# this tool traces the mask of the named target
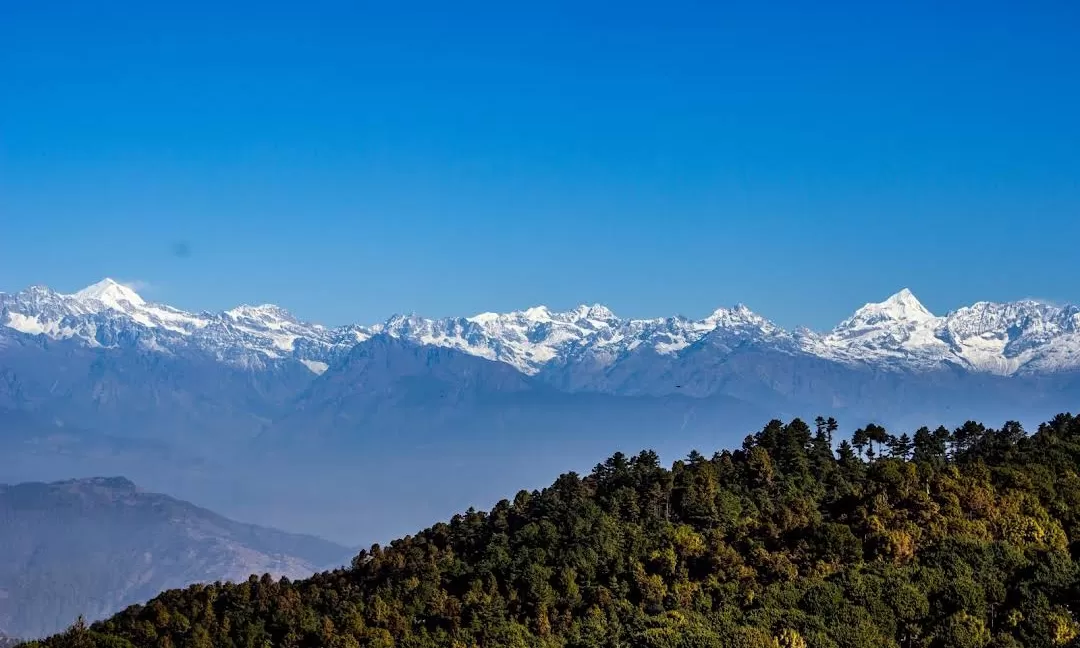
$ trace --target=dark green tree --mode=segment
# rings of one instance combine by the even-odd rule
[[[898,437],[890,434],[886,443],[889,449],[890,458],[905,460],[910,459],[914,446],[913,442],[907,433],[903,433]]]

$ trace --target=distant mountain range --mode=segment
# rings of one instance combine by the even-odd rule
[[[528,375],[559,374],[574,366],[610,373],[642,353],[677,358],[704,341],[721,339],[730,345],[751,343],[788,354],[803,355],[853,366],[894,370],[925,371],[958,368],[970,372],[1004,376],[1061,372],[1080,369],[1080,308],[1028,300],[1008,303],[979,302],[939,317],[929,312],[907,288],[879,303],[868,303],[826,334],[803,329],[787,331],[742,305],[719,309],[700,321],[678,316],[649,319],[623,319],[602,305],[582,306],[566,312],[553,312],[542,306],[506,313],[483,313],[469,317],[437,319],[397,315],[377,325],[352,325],[330,328],[301,321],[275,305],[242,306],[220,313],[190,313],[166,305],[147,302],[134,291],[108,278],[73,294],[65,295],[37,285],[15,294],[0,293],[0,324],[13,331],[58,340],[72,339],[100,348],[131,347],[158,353],[202,352],[222,363],[259,368],[290,360],[318,375],[357,344],[381,333],[418,344],[446,347],[507,364]]]
[[[95,478],[60,482],[0,485],[0,633],[23,638],[42,636],[65,628],[81,613],[91,620],[107,616],[133,603],[142,602],[163,589],[181,587],[195,582],[244,581],[252,574],[305,578],[317,571],[347,564],[353,552],[345,547],[310,536],[295,535],[233,521],[183,501],[142,490],[124,478]]]
[[[18,459],[0,464],[0,480],[17,481],[117,473],[237,517],[357,542],[405,533],[471,504],[486,506],[506,488],[545,483],[568,466],[586,467],[614,448],[634,452],[648,446],[671,456],[693,448],[737,445],[745,434],[773,417],[832,415],[848,426],[873,421],[907,429],[929,422],[996,421],[1020,415],[1033,422],[1076,407],[1080,400],[1080,308],[1029,301],[1002,304],[982,302],[936,317],[907,290],[861,308],[831,331],[786,330],[741,305],[701,318],[621,319],[599,304],[556,313],[546,308],[441,319],[397,315],[380,324],[330,328],[301,321],[276,305],[242,306],[220,313],[193,313],[151,302],[108,278],[72,295],[38,287],[0,296],[0,451]]]

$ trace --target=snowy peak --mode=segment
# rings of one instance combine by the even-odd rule
[[[552,313],[545,305],[532,307],[520,312],[512,312],[508,314],[509,317],[520,316],[529,321],[550,321],[552,318]],[[496,319],[500,318],[501,314],[495,314]]]
[[[934,315],[921,303],[909,289],[904,288],[887,299],[883,302],[866,304],[855,312],[853,316],[841,323],[837,328],[839,330],[870,326],[891,322],[914,323],[921,323],[935,319]]]
[[[601,322],[612,322],[620,319],[608,308],[600,304],[582,304],[571,310],[567,311],[553,311],[546,306],[540,305],[523,310],[504,313],[486,312],[477,314],[464,319],[479,324],[485,324],[497,321],[516,321],[537,323],[550,322],[557,322],[572,323],[590,320]]]
[[[1005,331],[1058,334],[1067,323],[1069,310],[1029,299],[1010,303],[979,302],[956,310],[947,317],[947,328],[964,337]]]
[[[242,306],[220,314],[193,314],[167,305],[148,302],[130,288],[112,279],[105,279],[73,294],[59,294],[42,287],[34,287],[14,295],[0,294],[0,325],[30,335],[44,335],[54,339],[77,339],[96,347],[136,346],[144,350],[161,353],[204,352],[221,362],[258,369],[266,367],[268,362],[285,359],[299,361],[314,373],[328,360],[347,351],[361,338],[354,330],[341,336],[320,326],[304,324],[276,305]]]
[[[779,327],[764,317],[756,313],[743,304],[738,304],[731,308],[719,308],[699,323],[701,327],[710,330],[718,328],[728,329],[733,328],[742,329],[751,328],[769,334],[779,331]]]
[[[72,296],[76,301],[85,302],[96,301],[116,310],[126,310],[125,303],[134,306],[142,306],[147,303],[132,289],[110,278],[106,278],[77,292]]]
[[[63,296],[44,286],[31,286],[22,292],[10,297],[0,292],[0,300],[7,296],[9,300],[14,299],[29,309],[38,310],[61,311],[65,313],[69,311],[86,312],[86,308],[80,304],[71,303]]]
[[[976,370],[1008,375],[1021,370],[1030,371],[1054,370],[1061,367],[1075,367],[1080,365],[1080,331],[1077,327],[1076,306],[1063,307],[1032,300],[1008,303],[980,302],[948,314],[938,332],[939,337]]]
[[[587,343],[601,332],[607,331],[620,322],[608,308],[598,305],[582,305],[570,311],[554,312],[545,306],[538,306],[519,311],[504,313],[485,312],[466,318],[427,319],[415,315],[390,317],[382,326],[374,328],[393,336],[424,344],[457,349],[476,356],[507,363],[527,374],[534,374],[550,362],[565,358],[571,348]]]
[[[610,322],[618,319],[616,315],[608,308],[600,304],[587,305],[583,304],[572,311],[573,316],[579,321],[586,320],[592,320],[602,322]]]
[[[956,310],[943,317],[934,316],[906,289],[883,302],[866,305],[828,334],[819,338],[808,336],[802,339],[803,348],[809,353],[842,362],[909,370],[931,370],[946,367],[962,367],[970,371],[1000,375],[1080,369],[1080,334],[1070,320],[1075,307],[1060,307],[1038,301],[1026,300],[1009,303],[979,302]]]
[[[946,343],[939,338],[936,332],[942,320],[926,309],[910,290],[905,288],[881,302],[866,304],[824,336],[803,335],[799,337],[803,350],[814,355],[845,363],[867,364],[879,367],[929,370],[957,360],[951,356]]]
[[[259,322],[268,325],[279,325],[283,323],[298,324],[298,320],[286,310],[278,306],[270,304],[263,304],[258,306],[242,305],[224,312],[224,315],[234,320],[243,321]]]
[[[914,320],[921,321],[935,317],[916,297],[908,288],[903,288],[880,304],[882,313],[900,320]]]

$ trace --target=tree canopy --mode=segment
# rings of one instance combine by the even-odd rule
[[[939,428],[897,434],[869,425],[838,441],[835,420],[771,422],[736,448],[706,456],[696,451],[667,470],[654,452],[612,456],[587,475],[565,474],[543,491],[522,491],[485,512],[470,510],[412,536],[360,552],[349,567],[294,582],[253,576],[244,583],[215,583],[171,591],[89,627],[79,623],[63,634],[31,645],[51,648],[82,646],[189,648],[317,647],[469,647],[820,648],[1080,646],[1080,626],[1074,613],[1080,603],[1080,419],[1062,414],[1029,435],[1014,421],[994,430],[972,421],[954,430]]]

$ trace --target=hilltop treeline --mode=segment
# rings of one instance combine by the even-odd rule
[[[581,647],[710,648],[1079,646],[1080,562],[1080,419],[1061,414],[1029,435],[1015,422],[994,430],[977,423],[897,435],[872,424],[835,444],[835,420],[771,422],[738,448],[708,457],[695,452],[666,470],[653,452],[613,456],[585,476],[567,473],[541,492],[521,492],[487,512],[470,511],[415,535],[361,552],[350,567],[297,582],[253,577],[244,583],[203,585],[172,591],[87,628],[83,625],[32,646],[280,647]]]

